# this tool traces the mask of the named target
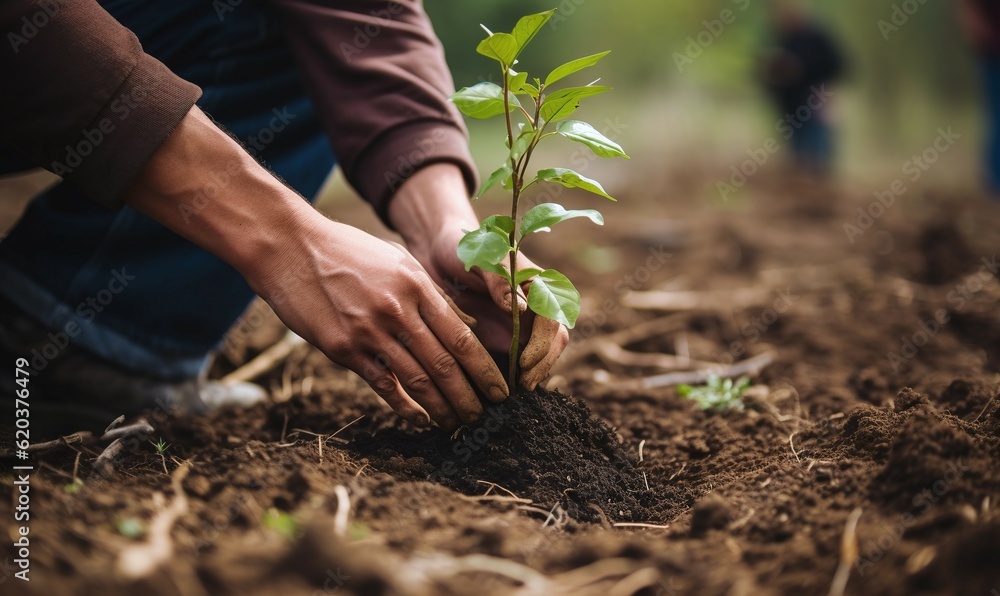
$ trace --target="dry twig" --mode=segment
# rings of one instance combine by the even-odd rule
[[[846,589],[852,567],[858,559],[858,548],[856,532],[857,525],[862,513],[862,508],[856,508],[848,517],[842,537],[841,546],[841,558],[829,591],[829,596],[842,596]]]
[[[188,506],[182,483],[190,468],[184,464],[173,473],[172,484],[175,495],[171,503],[158,512],[149,525],[147,539],[142,543],[126,548],[119,555],[116,567],[118,572],[126,578],[135,579],[146,577],[171,558],[174,548],[171,536],[171,530],[180,516],[187,512]],[[163,494],[158,493],[161,499]]]

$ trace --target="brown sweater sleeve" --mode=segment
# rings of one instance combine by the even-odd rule
[[[35,163],[75,183],[97,201],[110,207],[120,207],[122,192],[199,98],[200,89],[176,76],[160,62],[144,53],[137,38],[92,0],[3,0],[0,4],[0,29],[6,36],[0,51],[0,71],[5,88],[0,97],[4,126],[0,128],[0,139]]]
[[[460,166],[471,194],[477,186],[476,170],[469,151],[464,123],[448,99],[455,89],[442,50],[419,0],[272,0],[281,12],[288,39],[306,79],[306,84],[348,181],[371,204],[385,223],[389,200],[402,183],[417,170],[434,163],[449,162]]]

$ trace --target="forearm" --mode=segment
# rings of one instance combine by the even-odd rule
[[[479,221],[469,200],[467,188],[462,172],[457,166],[445,162],[429,166],[418,171],[404,184],[390,202],[388,212],[390,222],[403,237],[408,246],[414,247],[431,241],[443,230],[471,230],[479,227]]]
[[[221,258],[240,272],[253,286],[267,277],[297,236],[296,232],[321,217],[307,202],[265,170],[241,147],[197,108],[192,108],[126,191],[124,198],[127,204],[159,222],[176,233]]]

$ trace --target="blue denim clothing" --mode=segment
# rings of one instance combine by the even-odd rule
[[[814,174],[826,174],[830,171],[834,157],[833,138],[833,132],[821,113],[815,113],[796,130],[791,138],[791,146],[796,164],[799,168]]]
[[[88,199],[74,186],[62,182],[36,198],[0,247],[0,294],[53,330],[68,331],[75,344],[131,369],[165,378],[193,377],[200,371],[208,354],[254,297],[246,282],[230,266],[130,208],[112,212]],[[297,72],[274,15],[260,2],[214,3],[201,0],[113,0],[101,5],[137,35],[146,50],[182,77],[200,86],[204,93],[198,105],[235,136],[270,169],[302,195],[314,198],[334,164],[334,157]],[[0,154],[0,166],[12,172],[25,164]]]

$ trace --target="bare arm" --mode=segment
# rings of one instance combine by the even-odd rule
[[[330,359],[355,371],[399,414],[417,424],[435,421],[447,429],[478,418],[483,408],[462,371],[491,399],[501,401],[508,391],[502,375],[480,343],[439,294],[431,280],[413,257],[355,228],[330,221],[268,173],[195,107],[156,153],[124,195],[128,204],[233,265],[291,329],[322,350]]]

